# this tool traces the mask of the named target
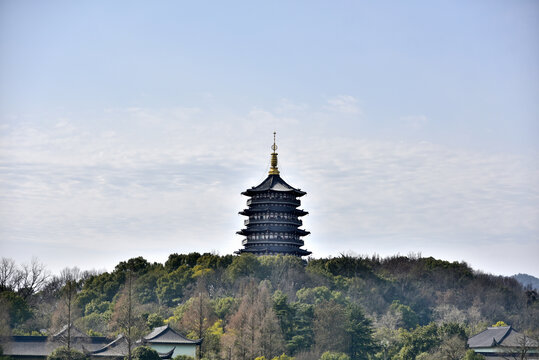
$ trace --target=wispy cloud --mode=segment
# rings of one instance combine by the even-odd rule
[[[348,95],[340,95],[327,99],[327,103],[325,109],[335,112],[345,114],[361,114],[362,112],[359,106],[358,101],[355,97]]]
[[[327,136],[324,132],[304,131],[305,119],[281,115],[271,110],[255,108],[244,114],[224,117],[194,109],[132,109],[108,111],[103,116],[109,120],[94,128],[65,118],[51,121],[49,126],[28,124],[3,128],[0,149],[0,230],[2,252],[10,256],[22,242],[39,252],[54,246],[72,247],[80,252],[73,259],[84,261],[81,251],[98,252],[104,248],[117,252],[121,259],[123,249],[164,256],[173,251],[219,251],[227,254],[240,246],[240,238],[233,233],[243,226],[237,212],[246,206],[240,192],[264,179],[273,129],[287,129],[280,133],[280,166],[284,179],[308,192],[303,205],[311,213],[304,222],[312,234],[306,239],[307,247],[319,256],[345,251],[389,253],[415,251],[453,251],[456,246],[464,251],[479,253],[494,242],[510,246],[537,238],[539,231],[539,172],[536,165],[521,157],[496,154],[489,155],[445,147],[427,142],[388,142],[343,135]],[[114,125],[121,121],[131,123],[126,129]],[[317,114],[311,111],[302,115],[315,119]]]

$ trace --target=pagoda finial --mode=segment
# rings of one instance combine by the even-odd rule
[[[276,139],[276,133],[275,130],[273,134],[274,136],[274,142],[271,148],[273,151],[271,155],[271,167],[269,173],[269,175],[279,175],[279,171],[277,167],[278,161],[277,156],[278,154],[276,153],[277,147],[275,137]]]

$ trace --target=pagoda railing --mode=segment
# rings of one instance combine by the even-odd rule
[[[269,218],[261,219],[248,219],[244,220],[244,225],[246,226],[251,224],[252,225],[264,224],[273,222],[277,222],[281,224],[289,224],[297,226],[302,226],[303,224],[302,220],[296,219],[287,219],[280,217],[267,217]]]
[[[273,199],[266,198],[262,199],[248,199],[247,202],[247,206],[249,206],[253,204],[281,204],[298,206],[301,204],[300,200],[294,199]]]
[[[255,240],[244,239],[243,241],[242,239],[242,245],[253,244],[272,244],[274,243],[279,244],[283,244],[300,246],[304,246],[304,241],[302,240],[291,240],[275,239]]]

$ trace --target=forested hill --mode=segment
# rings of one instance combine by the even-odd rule
[[[522,274],[520,273],[512,276],[514,278],[525,287],[529,287],[532,289],[538,290],[539,288],[539,278],[526,274]]]
[[[258,257],[246,254],[240,256],[190,253],[170,255],[166,263],[150,263],[141,257],[119,263],[112,272],[96,273],[67,269],[59,276],[45,278],[43,268],[19,267],[8,259],[3,259],[0,282],[0,329],[4,329],[4,334],[39,334],[50,333],[67,323],[65,307],[72,303],[74,325],[90,335],[114,336],[122,331],[121,311],[127,290],[133,292],[136,326],[141,333],[166,323],[193,338],[203,338],[203,356],[208,359],[251,359],[264,355],[268,359],[283,353],[300,359],[317,359],[325,351],[343,352],[353,359],[365,358],[367,353],[373,358],[413,359],[422,352],[424,359],[443,350],[449,340],[464,350],[466,337],[502,320],[520,331],[538,332],[539,304],[536,291],[524,288],[515,278],[490,275],[475,271],[464,262],[448,262],[431,258],[396,256],[387,258],[342,256],[333,258],[303,260],[287,256],[272,256]]]

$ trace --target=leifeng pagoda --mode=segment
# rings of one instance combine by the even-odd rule
[[[248,196],[247,204],[248,208],[238,213],[249,217],[243,222],[246,227],[237,233],[246,237],[242,242],[243,248],[235,253],[251,253],[257,255],[291,255],[300,257],[310,255],[311,252],[300,248],[305,244],[301,237],[308,235],[308,231],[299,228],[303,224],[299,218],[309,213],[298,208],[301,203],[299,199],[307,193],[289,185],[281,178],[277,165],[278,161],[274,134],[274,142],[272,146],[271,163],[268,177],[259,185],[246,190],[242,195]]]

